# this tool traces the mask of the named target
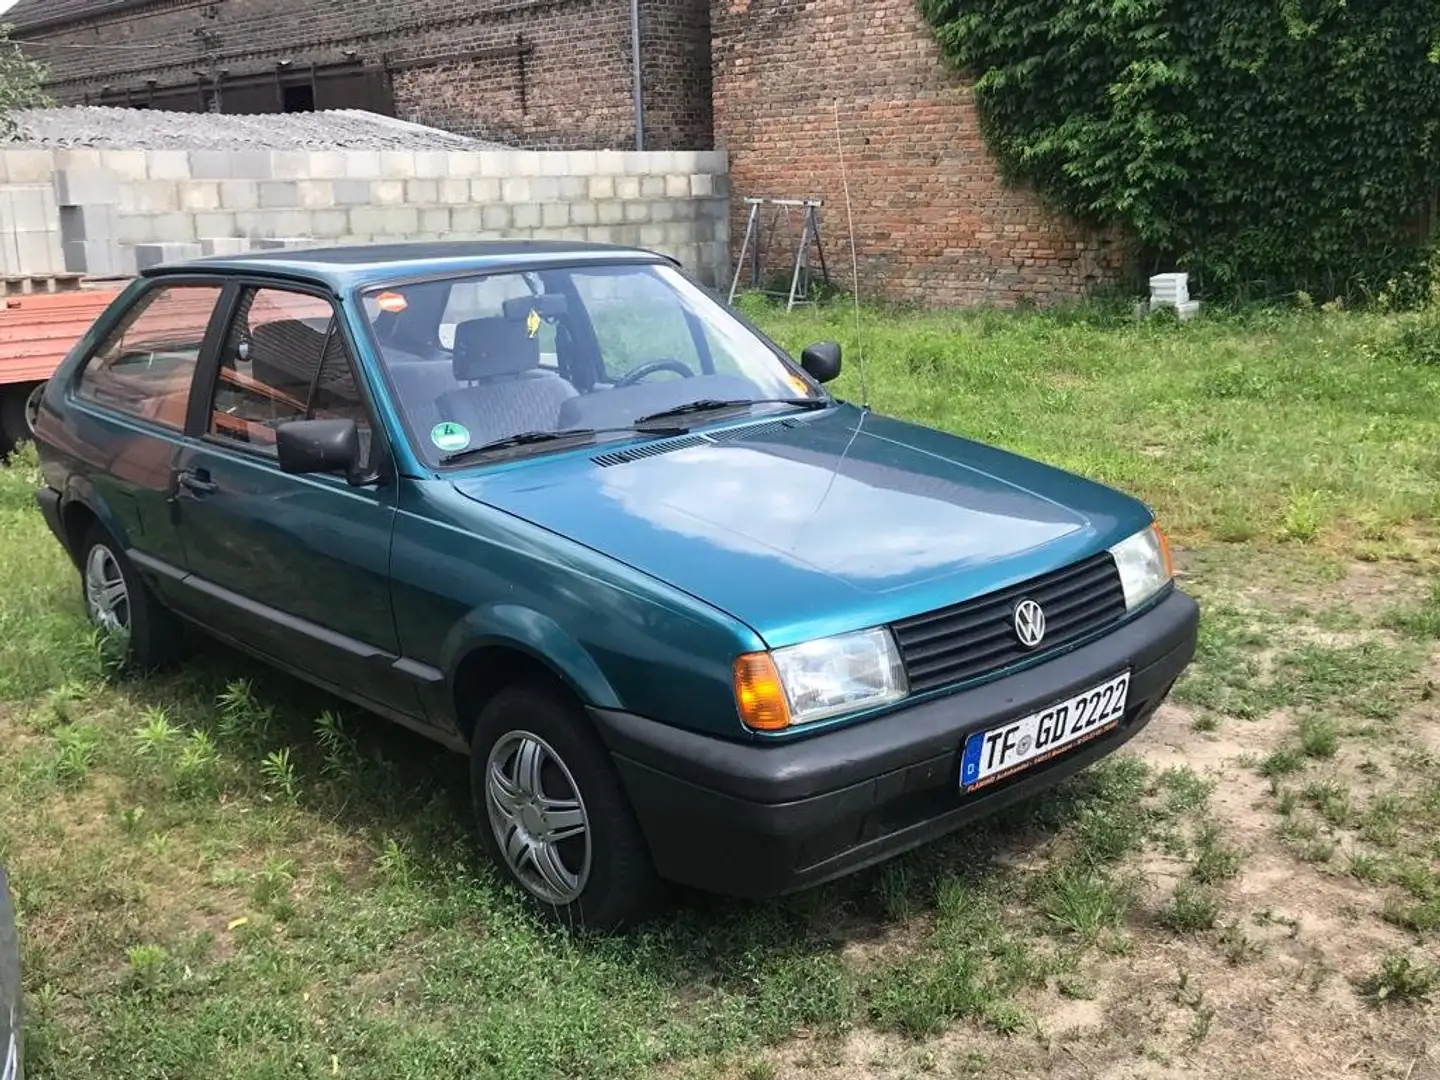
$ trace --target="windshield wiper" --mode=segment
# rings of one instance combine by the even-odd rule
[[[812,409],[825,407],[829,401],[824,398],[791,397],[787,398],[743,399],[702,399],[690,402],[636,418],[634,423],[638,425],[682,415],[764,404],[783,404]]]
[[[635,425],[609,428],[579,428],[555,430],[536,430],[524,431],[445,455],[440,458],[440,465],[449,465],[488,453],[535,444],[560,441],[573,441],[580,442],[593,441],[596,435],[622,433],[663,436],[683,434],[688,430],[677,425],[640,428],[638,420]]]

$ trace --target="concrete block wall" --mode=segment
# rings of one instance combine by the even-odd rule
[[[730,201],[726,154],[722,151],[148,151],[15,149],[0,151],[0,215],[6,194],[32,190],[49,193],[43,220],[62,248],[63,269],[95,275],[131,273],[157,259],[267,247],[428,240],[525,238],[609,242],[670,254],[706,284],[721,286],[728,281]],[[0,246],[9,241],[8,223],[0,216]]]

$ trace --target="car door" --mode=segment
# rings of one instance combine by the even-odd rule
[[[288,474],[279,469],[274,432],[284,421],[347,416],[356,419],[366,463],[388,456],[357,377],[343,322],[328,297],[291,285],[245,284],[236,291],[214,363],[197,377],[195,413],[203,419],[200,437],[181,451],[176,463],[179,521],[194,589],[211,600],[213,626],[245,645],[349,696],[415,717],[422,712],[413,685],[394,668],[399,652],[390,596],[389,559],[395,505],[393,481],[354,485],[341,475]]]
[[[223,285],[218,280],[166,278],[140,290],[80,366],[73,385],[73,405],[64,430],[56,433],[57,449],[76,458],[73,474],[90,490],[80,493],[124,544],[138,569],[164,601],[182,608],[186,597],[180,583],[187,563],[178,531],[171,487],[174,464],[184,439],[188,402],[207,339],[216,342]]]

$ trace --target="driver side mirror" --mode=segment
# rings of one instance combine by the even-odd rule
[[[276,426],[276,449],[281,470],[286,473],[303,474],[342,472],[352,483],[359,482],[360,445],[357,425],[352,418],[338,419],[317,419],[290,421]]]
[[[823,341],[809,345],[801,354],[801,366],[811,376],[821,383],[827,383],[839,376],[841,369],[841,346],[835,341]]]

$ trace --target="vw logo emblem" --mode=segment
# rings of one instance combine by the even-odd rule
[[[1014,629],[1021,644],[1028,648],[1033,648],[1039,645],[1044,637],[1046,629],[1046,618],[1043,610],[1038,603],[1030,599],[1024,599],[1014,609]]]

